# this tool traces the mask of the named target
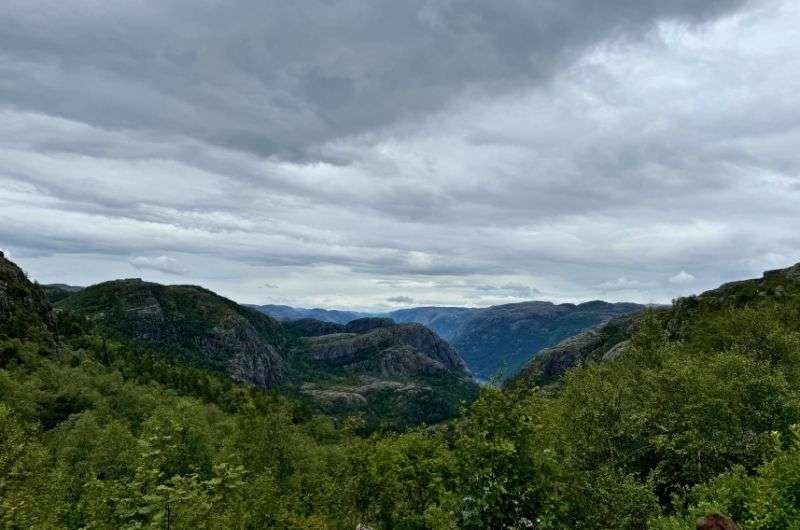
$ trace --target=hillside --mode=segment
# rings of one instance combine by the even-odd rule
[[[285,365],[279,351],[285,340],[279,323],[257,311],[243,307],[202,288],[194,286],[164,286],[135,279],[108,282],[89,287],[61,300],[55,307],[87,318],[120,337],[151,345],[170,356],[227,373],[231,378],[265,388],[273,388],[286,381]]]
[[[57,327],[55,317],[48,302],[45,292],[37,285],[31,283],[23,271],[15,264],[5,258],[4,254],[0,251],[0,337],[14,338],[35,337],[52,342]],[[5,362],[1,356],[0,362]]]
[[[343,325],[309,319],[287,321],[284,325],[254,309],[244,307],[202,288],[193,286],[166,286],[131,279],[104,283],[84,289],[58,301],[58,310],[86,318],[118,338],[146,345],[167,357],[224,373],[234,380],[265,388],[274,388],[306,398],[329,413],[341,416],[357,413],[365,415],[366,429],[399,428],[425,422],[436,422],[456,415],[462,402],[471,402],[477,396],[477,387],[459,354],[434,333],[421,325],[396,325],[391,319],[371,318],[357,319]]]
[[[47,284],[41,286],[45,292],[50,303],[54,304],[73,294],[81,291],[83,287],[67,285],[68,284]]]
[[[482,313],[486,309],[454,307],[418,307],[394,311],[387,313],[388,317],[400,323],[416,323],[424,325],[435,331],[446,340],[451,341],[457,338],[464,330],[465,324],[472,318]]]
[[[476,376],[486,379],[493,377],[499,372],[506,376],[512,375],[537,352],[543,348],[557,343],[584,330],[594,327],[612,318],[642,311],[645,307],[637,304],[594,301],[577,305],[571,304],[553,304],[549,302],[528,302],[491,307],[475,315],[464,325],[463,330],[451,343],[459,351]]]
[[[301,392],[312,397],[330,412],[365,411],[368,425],[379,426],[426,423],[434,423],[457,415],[459,406],[476,399],[478,388],[463,360],[453,348],[432,331],[419,324],[398,324],[386,318],[363,318],[352,321],[345,326],[306,319],[287,323],[287,332],[297,337],[289,356],[297,378],[302,381]]]
[[[592,361],[609,361],[624,353],[629,346],[631,337],[640,329],[648,317],[663,322],[664,332],[671,340],[685,339],[691,322],[700,314],[717,312],[753,303],[761,300],[780,299],[798,290],[800,278],[800,263],[789,268],[767,271],[759,278],[731,282],[698,295],[677,299],[671,308],[654,308],[650,315],[638,314],[613,319],[605,324],[570,337],[555,346],[544,349],[523,366],[516,378],[535,381],[540,384],[547,384],[555,381],[576,365]]]
[[[264,528],[352,530],[362,524],[378,530],[518,528],[561,529],[681,530],[687,528],[731,527],[734,520],[742,530],[794,529],[800,519],[800,283],[800,265],[676,301],[674,308],[618,319],[563,344],[576,352],[606,350],[597,361],[566,369],[546,389],[523,377],[504,390],[486,387],[464,413],[433,427],[407,430],[366,428],[430,416],[430,405],[457,397],[459,382],[469,383],[463,365],[448,344],[427,328],[372,317],[341,325],[306,320],[281,329],[287,374],[320,372],[313,381],[280,393],[235,383],[220,373],[153,350],[141,349],[120,335],[139,330],[142,344],[170,344],[175,355],[197,344],[174,330],[205,330],[206,326],[187,318],[239,312],[231,303],[199,288],[154,286],[135,281],[101,284],[92,296],[69,301],[98,322],[93,326],[64,309],[54,315],[42,289],[0,255],[0,528]],[[156,333],[154,313],[163,316],[167,334]],[[325,403],[322,410],[308,405],[310,397]]]

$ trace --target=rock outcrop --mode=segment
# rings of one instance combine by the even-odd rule
[[[416,324],[392,324],[359,333],[339,333],[304,339],[303,348],[313,360],[323,362],[330,365],[363,372],[379,369],[387,373],[391,372],[402,373],[406,375],[435,372],[440,365],[443,371],[455,372],[469,378],[470,372],[460,355],[445,341],[424,326]]]

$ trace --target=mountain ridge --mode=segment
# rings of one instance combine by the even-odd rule
[[[514,375],[523,364],[542,349],[556,344],[564,339],[616,317],[642,311],[648,306],[629,303],[614,303],[596,300],[579,303],[566,303],[558,304],[547,301],[524,301],[479,308],[423,306],[380,313],[363,313],[342,311],[295,308],[290,312],[282,308],[278,314],[286,318],[290,315],[302,316],[314,314],[335,319],[337,324],[347,324],[341,320],[352,315],[363,317],[388,317],[399,323],[417,323],[427,326],[449,342],[459,352],[475,375],[482,379],[487,380],[499,375],[503,377]],[[255,306],[260,310],[269,313],[274,306]]]

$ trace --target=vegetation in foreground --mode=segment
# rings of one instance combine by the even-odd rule
[[[484,388],[478,401],[453,422],[396,434],[357,436],[358,418],[337,423],[290,398],[233,384],[226,377],[130,349],[65,317],[58,324],[59,341],[52,340],[52,328],[37,312],[11,310],[0,328],[0,524],[3,528],[179,529],[210,528],[351,529],[361,522],[378,529],[692,528],[697,516],[715,511],[732,516],[743,529],[791,529],[800,526],[800,298],[797,283],[788,282],[776,293],[742,292],[724,302],[696,300],[680,310],[648,314],[625,354],[612,361],[578,367],[552,386],[543,389],[521,383],[506,390]],[[22,283],[5,290],[30,299],[36,287]]]

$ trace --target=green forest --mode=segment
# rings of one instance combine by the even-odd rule
[[[364,432],[362,416],[328,417],[298,397],[232,383],[227,377],[105,335],[83,319],[62,310],[51,323],[38,285],[6,278],[7,310],[0,324],[0,527],[11,529],[355,529],[359,523],[374,529],[692,529],[699,516],[717,512],[733,518],[742,529],[800,529],[800,283],[786,276],[766,284],[744,284],[719,296],[684,298],[668,310],[651,311],[642,316],[626,353],[610,362],[585,363],[546,387],[521,378],[501,388],[484,386],[474,404],[464,403],[457,418],[438,424]]]

